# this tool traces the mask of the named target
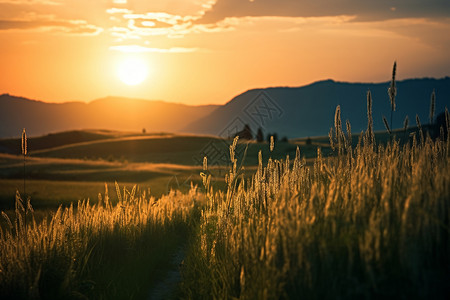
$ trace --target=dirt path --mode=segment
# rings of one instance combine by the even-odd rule
[[[174,253],[171,261],[170,268],[166,274],[154,287],[149,293],[147,300],[158,300],[175,299],[176,296],[175,293],[177,290],[178,286],[181,282],[180,266],[185,256],[185,248],[186,247],[182,246]]]

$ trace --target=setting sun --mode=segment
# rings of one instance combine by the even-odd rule
[[[136,58],[127,58],[119,63],[117,70],[117,75],[120,80],[124,83],[128,85],[137,85],[143,82],[147,78],[148,74],[148,66],[143,60]]]

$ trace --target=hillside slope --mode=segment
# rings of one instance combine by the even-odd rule
[[[218,107],[215,105],[191,106],[160,101],[149,101],[145,100],[111,97],[95,100],[88,103],[78,102],[56,103],[49,103],[3,94],[0,98],[0,138],[11,137],[16,137],[21,134],[22,128],[26,128],[29,135],[34,136],[61,131],[85,129],[102,129],[128,131],[141,131],[144,127],[147,132],[164,131],[177,132],[191,122],[205,116]]]
[[[254,133],[260,126],[263,130],[264,134],[277,132],[278,136],[301,137],[326,135],[333,124],[335,110],[337,105],[341,105],[342,119],[344,123],[347,118],[351,123],[353,132],[359,132],[367,128],[367,106],[366,95],[368,90],[372,92],[374,130],[383,130],[382,114],[390,119],[390,104],[387,92],[390,83],[349,83],[327,80],[296,88],[282,87],[249,90],[237,96],[225,105],[220,107],[205,117],[195,121],[184,128],[185,131],[223,136],[230,136],[243,128],[244,124],[249,124]],[[450,76],[442,79],[411,79],[397,82],[397,109],[394,113],[393,120],[394,128],[402,127],[405,116],[409,117],[410,125],[415,125],[415,117],[417,113],[423,124],[428,122],[430,103],[430,96],[434,88],[436,92],[436,114],[444,111],[445,106],[450,107]]]

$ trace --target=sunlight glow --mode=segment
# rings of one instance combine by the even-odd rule
[[[125,58],[118,66],[117,71],[117,75],[122,82],[128,85],[137,85],[143,82],[147,78],[148,74],[148,67],[146,63],[142,60],[137,58]]]

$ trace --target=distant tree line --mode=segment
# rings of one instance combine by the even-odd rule
[[[263,131],[261,127],[259,127],[256,133],[256,135],[254,135],[249,125],[245,124],[243,129],[235,134],[235,136],[237,136],[242,140],[255,140],[259,143],[261,143],[265,141],[270,142],[270,139],[272,135],[275,143],[276,142],[278,141],[278,134],[276,133],[269,133],[266,135],[266,139],[264,139],[264,135]],[[284,135],[282,139],[281,137],[281,142],[288,142],[288,138]]]

